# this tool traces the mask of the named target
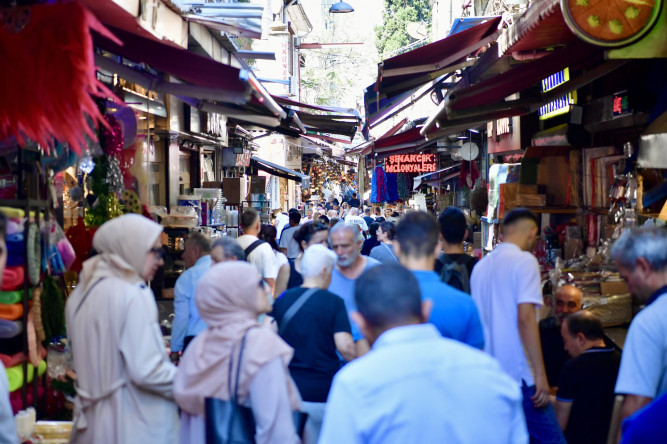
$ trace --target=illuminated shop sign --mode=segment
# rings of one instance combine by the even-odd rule
[[[420,173],[435,172],[437,165],[437,158],[435,154],[410,154],[408,155],[395,155],[389,156],[386,163],[385,170],[388,173]]]
[[[624,116],[633,113],[629,106],[627,91],[617,93],[613,95],[613,104],[612,115],[614,118]]]
[[[560,98],[541,107],[538,112],[540,120],[545,120],[560,115],[567,114],[570,110],[572,105],[576,104],[577,98],[576,91],[565,95]],[[570,79],[569,68],[564,69],[548,77],[541,82],[541,89],[543,93],[547,92],[569,81]]]

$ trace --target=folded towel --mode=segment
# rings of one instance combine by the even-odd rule
[[[21,289],[25,279],[25,266],[12,266],[14,267],[6,266],[2,278],[2,283],[0,287],[1,291],[10,291],[17,290]]]
[[[20,364],[6,369],[7,377],[9,381],[9,386],[10,392],[18,389],[24,386],[24,377],[23,368],[22,364]],[[34,368],[30,363],[27,366],[28,372],[27,379],[27,383],[31,383],[33,379],[34,373]],[[46,361],[42,360],[39,365],[38,370],[38,376],[43,375],[47,368]]]
[[[18,352],[11,355],[0,354],[0,360],[5,368],[13,367],[22,363],[26,359],[26,355],[22,352]],[[40,346],[40,354],[43,360],[45,359],[47,354],[46,349]]]
[[[21,302],[23,297],[23,290],[18,290],[16,291],[0,291],[0,304],[15,304]],[[28,295],[29,299],[32,298],[32,289],[28,289]]]
[[[0,304],[0,319],[9,320],[13,321],[18,319],[22,317],[23,313],[23,305],[19,303],[13,304]]]
[[[23,330],[23,325],[21,321],[12,321],[0,319],[0,338],[11,338],[16,336],[20,334]]]

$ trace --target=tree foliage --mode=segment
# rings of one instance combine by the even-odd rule
[[[431,0],[384,0],[383,25],[375,28],[376,38],[376,45],[379,54],[383,57],[415,41],[407,32],[407,27],[410,22],[421,22],[430,28],[431,20]]]

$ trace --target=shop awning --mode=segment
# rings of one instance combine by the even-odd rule
[[[265,6],[259,4],[243,3],[200,3],[181,3],[181,7],[189,7],[185,18],[192,22],[198,23],[211,29],[242,37],[258,39],[261,38],[261,20]]]
[[[390,96],[397,95],[433,80],[451,70],[457,64],[464,61],[470,55],[497,38],[497,28],[502,17],[494,17],[487,21],[433,43],[383,61],[378,65],[378,78],[375,90]]]
[[[255,167],[272,175],[301,183],[303,188],[309,188],[310,184],[310,176],[298,172],[273,163],[267,161],[256,157],[251,157],[250,161],[250,165]]]
[[[430,180],[430,177],[440,173],[452,170],[461,166],[461,162],[458,163],[444,168],[443,168],[434,172],[432,172],[418,176],[417,176],[413,179],[416,180],[426,179]]]
[[[303,127],[302,129],[311,136],[318,133],[338,134],[352,139],[356,133],[361,123],[361,117],[357,111],[353,109],[330,107],[325,107],[307,104],[280,97],[274,97],[275,100],[289,112],[293,113],[293,119],[296,118]]]
[[[95,45],[111,53],[118,55],[135,62],[145,63],[151,67],[170,74],[179,79],[195,86],[215,89],[221,92],[228,91],[230,95],[235,97],[244,94],[255,103],[276,117],[283,119],[287,117],[287,113],[277,104],[260,83],[250,72],[217,62],[210,58],[117,28],[109,27],[113,34],[123,42],[122,47],[98,34],[94,34]],[[212,100],[225,102],[224,98],[211,97]],[[230,99],[230,103],[238,103]]]
[[[578,40],[566,25],[560,7],[560,0],[537,0],[532,3],[530,7],[513,25],[502,32],[498,39],[498,47],[499,55],[528,53],[533,51],[567,45]]]

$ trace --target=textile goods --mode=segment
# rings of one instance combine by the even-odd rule
[[[196,301],[201,317],[210,327],[198,335],[190,344],[183,356],[174,383],[174,395],[179,406],[188,413],[203,416],[205,412],[204,399],[208,397],[231,399],[228,387],[229,377],[228,365],[233,349],[238,353],[240,342],[248,329],[243,365],[239,381],[239,400],[247,398],[255,374],[265,365],[277,357],[281,358],[287,375],[287,366],[293,356],[293,350],[269,328],[259,327],[257,317],[261,310],[258,288],[260,276],[255,267],[247,262],[227,262],[214,265],[202,278],[198,286]],[[300,405],[300,396],[290,377],[286,381],[292,409],[298,409]]]
[[[16,320],[20,318],[23,314],[23,305],[19,303],[13,304],[0,304],[0,319],[9,320]]]
[[[3,99],[3,106],[0,110],[0,140],[14,135],[21,145],[30,139],[45,147],[53,148],[55,140],[68,143],[71,149],[79,154],[86,145],[84,132],[94,141],[97,137],[86,121],[86,115],[106,125],[93,97],[114,96],[96,77],[91,29],[120,44],[118,40],[86,9],[77,2],[55,4],[39,5],[25,8],[17,7],[10,13],[22,15],[25,25],[22,29],[12,29],[8,26],[0,28],[0,58],[3,62],[3,68],[0,72],[0,95]]]
[[[0,292],[0,304],[6,304],[4,305],[14,304],[18,303],[22,301],[23,294],[23,290],[17,290],[15,291],[4,291]],[[32,290],[29,290],[29,298],[33,297],[32,296]]]
[[[16,336],[23,331],[23,326],[21,321],[12,321],[4,320],[0,319],[0,338],[11,338]]]
[[[11,267],[7,266],[9,267],[5,267],[2,278],[1,291],[11,291],[19,289],[23,284],[25,277],[25,268],[22,266],[15,266]]]
[[[20,364],[6,369],[7,375],[9,382],[10,392],[14,391],[20,388],[24,385],[24,375],[21,363]],[[39,364],[37,372],[39,376],[43,375],[47,368],[46,360],[41,360]],[[34,375],[34,367],[28,363],[27,370],[28,368],[27,383],[31,383],[33,379]]]

